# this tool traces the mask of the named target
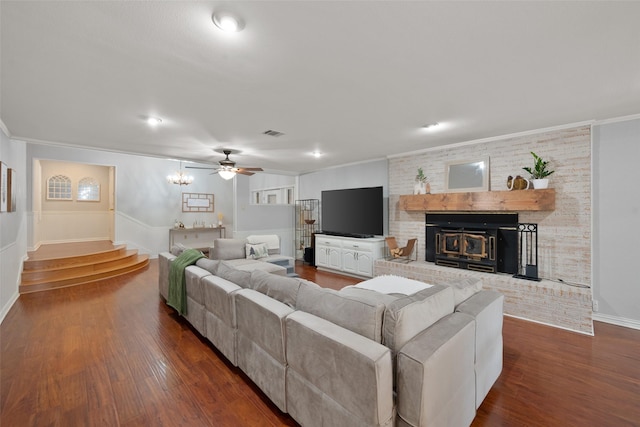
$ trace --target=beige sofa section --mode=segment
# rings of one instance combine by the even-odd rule
[[[256,235],[250,236],[246,239],[215,239],[212,246],[209,250],[209,258],[215,260],[225,260],[230,265],[237,269],[245,271],[261,270],[270,273],[285,276],[287,275],[287,268],[281,265],[281,261],[293,262],[292,258],[287,257],[280,255],[279,236],[275,235]],[[255,259],[246,258],[246,245],[250,243],[253,244],[263,243],[267,245],[269,255],[263,258]]]

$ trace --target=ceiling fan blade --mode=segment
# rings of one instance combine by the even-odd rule
[[[245,168],[241,168],[236,171],[237,174],[240,174],[248,176],[254,175],[254,172],[247,171]]]
[[[189,166],[184,166],[184,168],[195,169],[205,169],[209,170],[216,169],[218,168],[212,167],[207,167]]]
[[[237,169],[240,169],[238,170],[251,171],[263,171],[263,169],[258,167],[242,167]]]

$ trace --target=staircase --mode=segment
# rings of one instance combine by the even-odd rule
[[[149,255],[139,255],[137,250],[128,250],[125,245],[114,245],[109,241],[99,241],[42,245],[38,250],[28,253],[28,259],[24,261],[23,269],[19,291],[22,294],[78,285],[115,277],[143,269],[149,264]]]

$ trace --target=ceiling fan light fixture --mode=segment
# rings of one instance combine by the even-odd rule
[[[223,170],[225,169],[221,170],[218,173],[223,179],[228,180],[232,179],[236,174],[237,173],[232,170]]]
[[[244,27],[244,22],[240,18],[233,14],[225,11],[226,12],[215,12],[212,17],[214,24],[220,29],[225,32],[237,32],[241,31]]]

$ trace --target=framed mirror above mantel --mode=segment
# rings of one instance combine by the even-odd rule
[[[555,211],[555,189],[549,189],[539,190],[499,191],[442,193],[415,195],[401,195],[399,201],[399,210],[418,212],[458,211],[459,212],[488,211]]]

